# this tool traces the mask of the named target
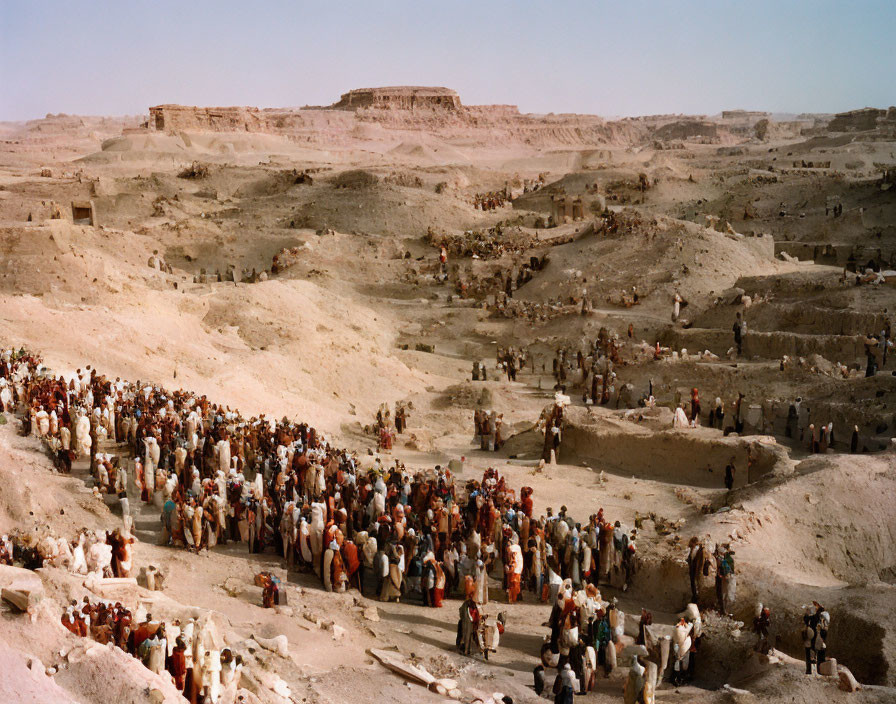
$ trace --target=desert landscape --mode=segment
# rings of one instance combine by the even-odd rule
[[[836,114],[777,114],[744,110],[607,119],[583,114],[528,114],[511,105],[469,105],[451,88],[398,86],[350,90],[326,106],[272,109],[161,104],[129,117],[60,115],[0,124],[0,585],[0,699],[9,702],[522,702],[896,702],[896,381],[892,329],[896,311],[896,107],[863,108]]]

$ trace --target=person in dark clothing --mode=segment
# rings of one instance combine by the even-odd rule
[[[830,620],[830,614],[816,601],[811,609],[807,608],[803,618],[805,627],[804,634],[804,643],[806,658],[806,675],[812,675],[812,665],[820,666],[826,660],[826,642]]]
[[[580,688],[584,689],[584,669],[583,667],[586,648],[581,638],[580,638],[577,644],[570,649],[569,656],[569,661],[572,670],[579,684]],[[585,694],[585,692],[580,690],[578,694]]]
[[[550,645],[551,653],[560,653],[559,643],[559,639],[561,631],[562,621],[562,614],[563,610],[559,602],[555,601],[553,608],[548,621],[551,630]]]
[[[755,648],[757,652],[764,654],[768,653],[770,649],[769,638],[771,622],[770,609],[760,604],[758,615],[754,618],[753,629],[758,638]]]
[[[875,376],[878,370],[878,355],[879,343],[877,337],[872,333],[868,333],[864,341],[866,355],[867,359],[866,374],[866,378]]]
[[[554,695],[554,704],[573,704],[577,682],[570,664],[566,663],[563,667],[559,669],[552,688]]]
[[[735,402],[734,419],[734,429],[738,434],[742,434],[744,429],[743,414],[743,401],[745,397],[743,393],[738,393],[738,398]]]
[[[785,436],[789,438],[795,437],[798,423],[798,407],[794,404],[790,404],[788,410],[788,414],[785,427]]]
[[[701,407],[699,399],[698,389],[694,386],[691,393],[691,409],[690,420],[695,423],[699,421],[701,411]]]
[[[736,315],[736,320],[732,328],[734,336],[734,340],[738,355],[741,355],[742,351],[743,337],[746,329],[746,325],[741,313],[739,311]]]
[[[545,684],[544,666],[539,664],[535,668],[533,672],[534,684],[534,688],[536,695],[540,696],[544,690]]]
[[[731,491],[733,487],[736,469],[734,463],[734,458],[732,457],[725,469],[725,479],[724,479],[726,490]]]

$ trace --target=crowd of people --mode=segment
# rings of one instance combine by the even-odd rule
[[[483,638],[483,626],[502,631],[506,616],[484,613],[494,594],[489,581],[499,581],[507,604],[528,600],[551,605],[550,632],[541,655],[545,665],[558,668],[558,697],[589,691],[599,670],[612,671],[625,618],[614,599],[601,599],[601,586],[627,591],[638,569],[637,527],[629,529],[600,510],[583,521],[573,519],[565,506],[536,517],[531,486],[516,492],[496,469],[488,468],[480,480],[461,481],[444,466],[412,474],[399,460],[341,450],[307,423],[251,417],[190,392],[108,378],[89,368],[67,381],[48,372],[37,355],[9,350],[0,355],[0,378],[5,379],[4,409],[24,408],[23,429],[44,439],[64,472],[74,458],[86,453],[98,488],[121,493],[125,527],[102,535],[83,532],[76,541],[44,541],[41,546],[3,536],[0,540],[0,563],[16,560],[42,566],[47,560],[108,576],[129,576],[131,566],[127,470],[122,459],[99,452],[99,441],[108,438],[129,446],[134,456],[134,478],[141,501],[159,508],[163,544],[197,551],[232,541],[245,543],[249,552],[276,552],[289,568],[316,574],[326,592],[352,589],[382,601],[404,601],[438,609],[446,598],[461,598],[456,645],[462,653],[486,652],[497,637]],[[165,624],[133,615],[120,604],[101,602],[67,609],[62,622],[70,631],[104,642],[114,642],[156,672],[167,671],[189,699],[212,697],[239,676],[237,659],[225,651],[208,649],[205,642],[176,623]],[[682,682],[693,673],[701,633],[697,586],[704,564],[714,565],[718,611],[727,614],[735,597],[733,551],[725,544],[711,554],[705,543],[692,541],[687,558],[692,570],[692,601],[670,644],[673,682]],[[556,459],[567,398],[560,392],[544,420],[546,453]],[[604,331],[592,350],[590,375],[612,371],[612,339]],[[501,443],[500,415],[477,411],[476,432],[491,448]],[[651,614],[643,611],[639,639],[650,648],[663,647],[650,637]],[[814,644],[823,641],[825,621],[820,616],[812,622]],[[555,359],[555,373],[569,364],[562,349]],[[263,605],[276,603],[274,579]],[[696,388],[691,400],[692,413],[700,414]],[[392,423],[388,411],[381,412],[378,423]],[[823,650],[813,644],[815,660],[824,660]],[[584,369],[586,360],[580,352],[576,365]],[[395,416],[403,428],[401,408]]]
[[[391,452],[397,436],[403,434],[407,427],[409,412],[404,404],[396,404],[394,418],[387,404],[382,404],[377,411],[375,424],[369,430],[377,437],[377,443],[379,451]]]
[[[506,348],[498,346],[496,352],[497,367],[506,373],[508,381],[516,381],[517,373],[525,369],[527,364],[531,359],[533,371],[534,371],[534,358],[526,348],[522,348],[518,350],[513,346]]]
[[[0,537],[0,565],[20,565],[24,568],[34,570],[46,567],[62,568],[77,574],[119,578],[130,577],[133,562],[132,551],[135,540],[129,533],[116,529],[109,531],[81,529],[73,540],[56,536],[46,527],[39,527],[32,530],[17,529]]]
[[[495,191],[484,193],[476,193],[473,200],[474,208],[485,211],[494,210],[503,206],[509,199],[506,189],[504,190]]]
[[[106,437],[130,445],[134,458],[134,478],[142,501],[159,507],[163,543],[198,550],[233,541],[244,542],[251,552],[276,551],[292,566],[318,573],[325,589],[342,590],[351,585],[385,599],[411,598],[436,607],[446,593],[460,592],[469,579],[475,582],[480,604],[488,603],[487,574],[498,568],[509,601],[516,601],[526,585],[542,599],[542,585],[570,575],[576,585],[600,565],[609,566],[614,544],[597,538],[611,528],[596,518],[585,531],[562,512],[537,519],[532,514],[532,489],[524,487],[519,498],[495,469],[488,469],[482,479],[458,486],[447,467],[412,475],[397,459],[390,465],[377,455],[360,455],[337,448],[308,424],[243,416],[236,411],[184,390],[169,391],[153,385],[106,379],[95,370],[78,371],[69,382],[46,373],[39,357],[21,352],[4,355],[3,377],[15,379],[17,397],[36,414],[49,407],[51,422],[25,417],[26,429],[53,443],[65,428],[72,434],[66,445],[75,456],[86,449],[98,485],[122,486],[120,458],[110,458],[97,450],[99,440]],[[631,572],[626,552],[634,552],[620,548],[616,568]]]
[[[585,405],[606,405],[612,403],[618,408],[621,396],[617,393],[617,375],[615,369],[625,364],[622,357],[622,345],[617,334],[612,334],[606,327],[601,327],[597,336],[584,351],[580,349],[557,348],[552,363],[552,373],[555,380],[555,389],[564,391],[568,388],[577,387],[582,388],[582,398]]]
[[[156,619],[141,608],[135,613],[120,603],[101,599],[92,601],[86,596],[81,604],[74,600],[61,615],[61,624],[73,634],[103,644],[111,644],[136,658],[153,673],[168,677],[177,690],[193,704],[212,704],[220,700],[227,690],[235,693],[239,687],[242,671],[242,657],[226,647],[218,648],[214,629],[208,621],[201,622],[194,618],[183,624],[177,618],[167,622]]]
[[[474,409],[474,435],[479,444],[480,451],[500,452],[506,439],[505,435],[503,415],[493,410]]]

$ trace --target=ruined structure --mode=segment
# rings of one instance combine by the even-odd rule
[[[827,127],[830,132],[860,132],[878,130],[890,133],[896,133],[896,107],[890,107],[889,109],[865,108],[836,114]]]
[[[553,227],[565,223],[584,219],[584,204],[581,197],[572,197],[563,194],[551,196],[551,209],[550,222]]]
[[[76,224],[82,224],[92,226],[97,225],[95,205],[92,200],[89,201],[71,201],[72,220]]]

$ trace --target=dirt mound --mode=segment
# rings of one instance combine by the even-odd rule
[[[131,233],[74,225],[65,220],[49,220],[40,226],[0,228],[4,256],[0,264],[0,292],[12,295],[27,294],[78,303],[96,302],[105,296],[122,291],[124,282],[134,278],[150,278],[152,274],[146,264],[152,253],[151,244]]]
[[[89,166],[118,165],[148,163],[167,168],[169,164],[180,167],[187,166],[194,160],[217,162],[230,162],[237,161],[249,165],[258,164],[258,155],[272,156],[295,157],[305,152],[306,148],[287,138],[276,134],[250,133],[193,133],[183,132],[171,133],[134,131],[103,141],[101,150],[83,157],[79,162]]]
[[[373,188],[379,184],[380,179],[376,174],[363,170],[349,170],[340,173],[331,180],[331,184],[336,188],[360,190]]]
[[[234,197],[243,198],[254,198],[281,195],[287,192],[293,187],[297,185],[297,180],[300,176],[299,172],[293,169],[274,172],[254,181],[240,186],[234,193]]]
[[[393,171],[387,174],[383,179],[385,183],[390,185],[411,188],[422,188],[424,184],[421,178],[415,174],[404,170],[399,171]]]
[[[425,143],[421,142],[402,142],[387,153],[391,155],[414,160],[423,163],[469,163],[469,158],[463,151],[448,144],[435,141]]]
[[[746,237],[730,235],[687,222],[666,218],[646,218],[634,211],[624,211],[597,222],[594,233],[576,241],[552,248],[546,268],[515,295],[526,300],[542,300],[559,296],[563,300],[580,300],[584,290],[596,306],[623,305],[624,294],[636,286],[640,305],[665,318],[671,314],[672,299],[676,291],[693,303],[733,285],[739,277],[761,271],[771,274],[793,267],[774,259],[774,243],[770,237]]]
[[[784,576],[793,577],[789,569],[798,568],[802,582],[821,586],[838,583],[856,583],[857,579],[880,582],[896,567],[896,542],[896,518],[889,509],[891,492],[896,488],[896,473],[891,458],[833,456],[808,459],[796,466],[794,478],[778,488],[772,501],[758,498],[745,502],[745,507],[756,512],[762,524],[754,524],[742,552],[743,558],[759,561],[769,558],[768,551],[773,550]],[[800,515],[799,523],[791,523],[789,516]]]
[[[435,221],[448,230],[465,230],[478,225],[488,217],[473,209],[470,203],[456,195],[436,193],[427,189],[399,187],[381,183],[357,188],[332,188],[327,199],[310,197],[288,219],[297,226],[316,230],[329,228],[337,231],[401,236],[422,237]],[[361,176],[363,183],[371,184],[373,180]]]
[[[678,161],[673,159],[663,152],[658,151],[651,156],[645,163],[651,180],[658,179],[687,179],[689,175],[685,169],[680,165]]]
[[[510,408],[513,402],[513,397],[507,391],[501,383],[494,382],[466,382],[446,388],[434,404],[435,408],[444,409],[453,408],[465,410],[471,414],[474,409],[487,410],[495,410],[501,412],[505,409]]]

